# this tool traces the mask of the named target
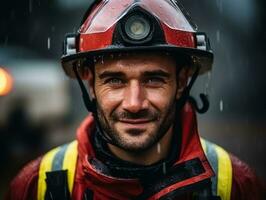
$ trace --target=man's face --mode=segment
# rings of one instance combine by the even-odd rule
[[[155,54],[142,55],[128,55],[112,58],[107,58],[102,61],[97,62],[95,66],[94,82],[94,86],[90,88],[97,102],[97,108],[100,125],[105,133],[109,135],[114,142],[121,148],[127,151],[132,151],[137,152],[145,150],[151,147],[159,141],[163,135],[167,132],[174,122],[175,110],[175,100],[179,94],[178,92],[176,73],[176,63],[170,56]],[[92,86],[93,81],[90,81],[90,85]]]

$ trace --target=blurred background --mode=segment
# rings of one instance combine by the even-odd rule
[[[87,0],[15,0],[2,2],[0,16],[0,154],[0,199],[2,199],[10,180],[24,164],[56,145],[72,140],[75,136],[75,131],[81,121],[87,114],[82,102],[80,92],[76,82],[66,77],[60,65],[62,42],[66,33],[77,31],[83,15],[91,1]],[[265,83],[266,29],[264,25],[266,19],[264,10],[266,2],[262,0],[182,0],[183,4],[200,30],[208,33],[215,55],[215,63],[212,73],[203,76],[197,81],[193,91],[193,96],[198,98],[199,93],[205,93],[209,95],[211,105],[208,113],[198,116],[200,133],[204,137],[221,145],[251,165],[260,177],[266,179],[266,98]]]

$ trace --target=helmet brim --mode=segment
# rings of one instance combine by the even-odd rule
[[[198,49],[191,48],[179,47],[168,45],[159,45],[151,47],[149,46],[127,47],[123,47],[111,46],[108,48],[93,51],[85,52],[80,52],[72,55],[62,56],[61,60],[62,66],[66,74],[71,78],[76,79],[76,76],[72,67],[76,64],[81,65],[77,68],[82,79],[82,76],[84,68],[82,65],[83,63],[86,60],[93,60],[97,56],[116,53],[151,52],[169,52],[173,56],[179,57],[183,55],[184,56],[189,56],[192,62],[189,67],[191,68],[191,76],[193,71],[196,67],[200,67],[199,74],[203,74],[211,70],[213,62],[214,57],[212,52]]]

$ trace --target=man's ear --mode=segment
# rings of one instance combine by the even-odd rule
[[[187,85],[187,83],[189,76],[189,71],[188,67],[183,67],[180,71],[177,78],[177,88],[176,99],[179,99],[181,96],[183,92]]]
[[[86,78],[88,82],[88,87],[90,96],[93,100],[95,98],[94,83],[94,74],[92,70],[88,68],[86,70]]]

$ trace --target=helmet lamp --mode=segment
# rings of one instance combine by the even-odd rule
[[[151,30],[151,25],[149,21],[150,20],[148,20],[142,16],[138,15],[133,15],[129,17],[128,17],[124,24],[124,29],[126,34],[129,39],[136,41],[140,41],[145,39],[150,34]]]

